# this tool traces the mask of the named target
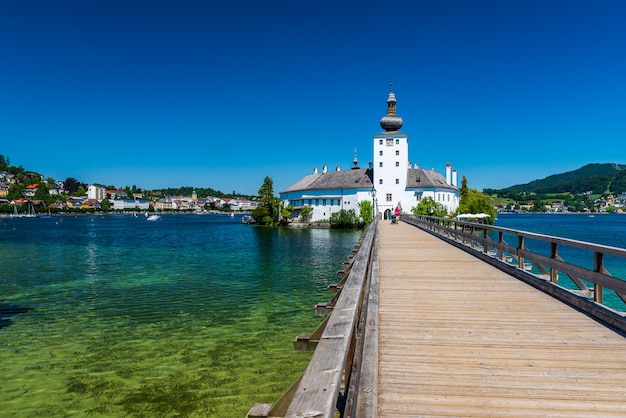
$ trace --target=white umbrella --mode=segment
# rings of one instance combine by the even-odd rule
[[[462,218],[479,219],[483,218],[490,217],[490,215],[484,213],[481,213],[477,214],[461,214],[457,215],[457,218]]]

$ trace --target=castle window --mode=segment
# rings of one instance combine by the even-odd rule
[[[386,145],[389,146],[393,146],[393,138],[387,138],[386,141]]]
[[[383,152],[381,149],[379,152],[380,157],[381,156],[383,156]]]
[[[399,179],[395,179],[395,183],[398,184],[399,184]]]
[[[379,184],[383,184],[383,179],[379,179]]]
[[[396,139],[395,143],[397,144],[395,145],[399,145],[399,139]]]
[[[379,162],[379,167],[383,167],[383,162]]]
[[[396,154],[398,157],[400,153],[399,150],[396,150]]]
[[[379,141],[379,145],[383,145],[383,141],[381,138]]]
[[[391,193],[387,193],[386,196],[386,200],[387,202],[391,202],[392,200],[392,195]]]
[[[400,165],[398,161],[397,160],[395,164],[397,168],[398,166],[399,168],[399,164]]]

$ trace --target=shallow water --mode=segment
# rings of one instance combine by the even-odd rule
[[[0,219],[0,410],[3,416],[28,417],[41,416],[242,417],[255,402],[274,402],[305,368],[311,353],[295,352],[291,343],[300,332],[312,332],[321,320],[313,314],[314,303],[330,299],[325,287],[336,280],[335,273],[358,240],[361,232],[347,231],[275,229],[242,225],[240,220],[218,215],[166,215],[159,223],[126,216]]]

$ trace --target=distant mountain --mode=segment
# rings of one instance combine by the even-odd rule
[[[626,192],[626,165],[609,163],[592,163],[584,166],[576,170],[560,174],[556,174],[524,184],[516,185],[503,189],[494,190],[496,189],[485,190],[486,193],[511,192],[532,192],[540,194],[555,193],[567,193],[577,194],[591,191],[593,194],[609,192],[618,194]]]

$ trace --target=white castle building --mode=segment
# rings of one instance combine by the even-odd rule
[[[283,205],[292,205],[295,209],[293,215],[297,217],[303,206],[310,206],[314,209],[310,221],[328,220],[331,214],[342,209],[348,210],[353,209],[359,214],[359,202],[367,200],[373,203],[377,213],[388,219],[395,208],[399,206],[404,213],[409,213],[422,199],[429,197],[441,204],[451,213],[455,212],[459,204],[459,190],[457,186],[457,172],[447,163],[445,177],[433,170],[425,170],[411,165],[408,150],[409,135],[400,131],[404,120],[396,114],[396,98],[392,89],[387,100],[387,113],[379,122],[384,131],[373,135],[373,163],[368,169],[360,169],[356,156],[351,170],[341,171],[338,166],[334,171],[328,172],[325,165],[320,173],[317,169],[280,193],[280,200]]]

